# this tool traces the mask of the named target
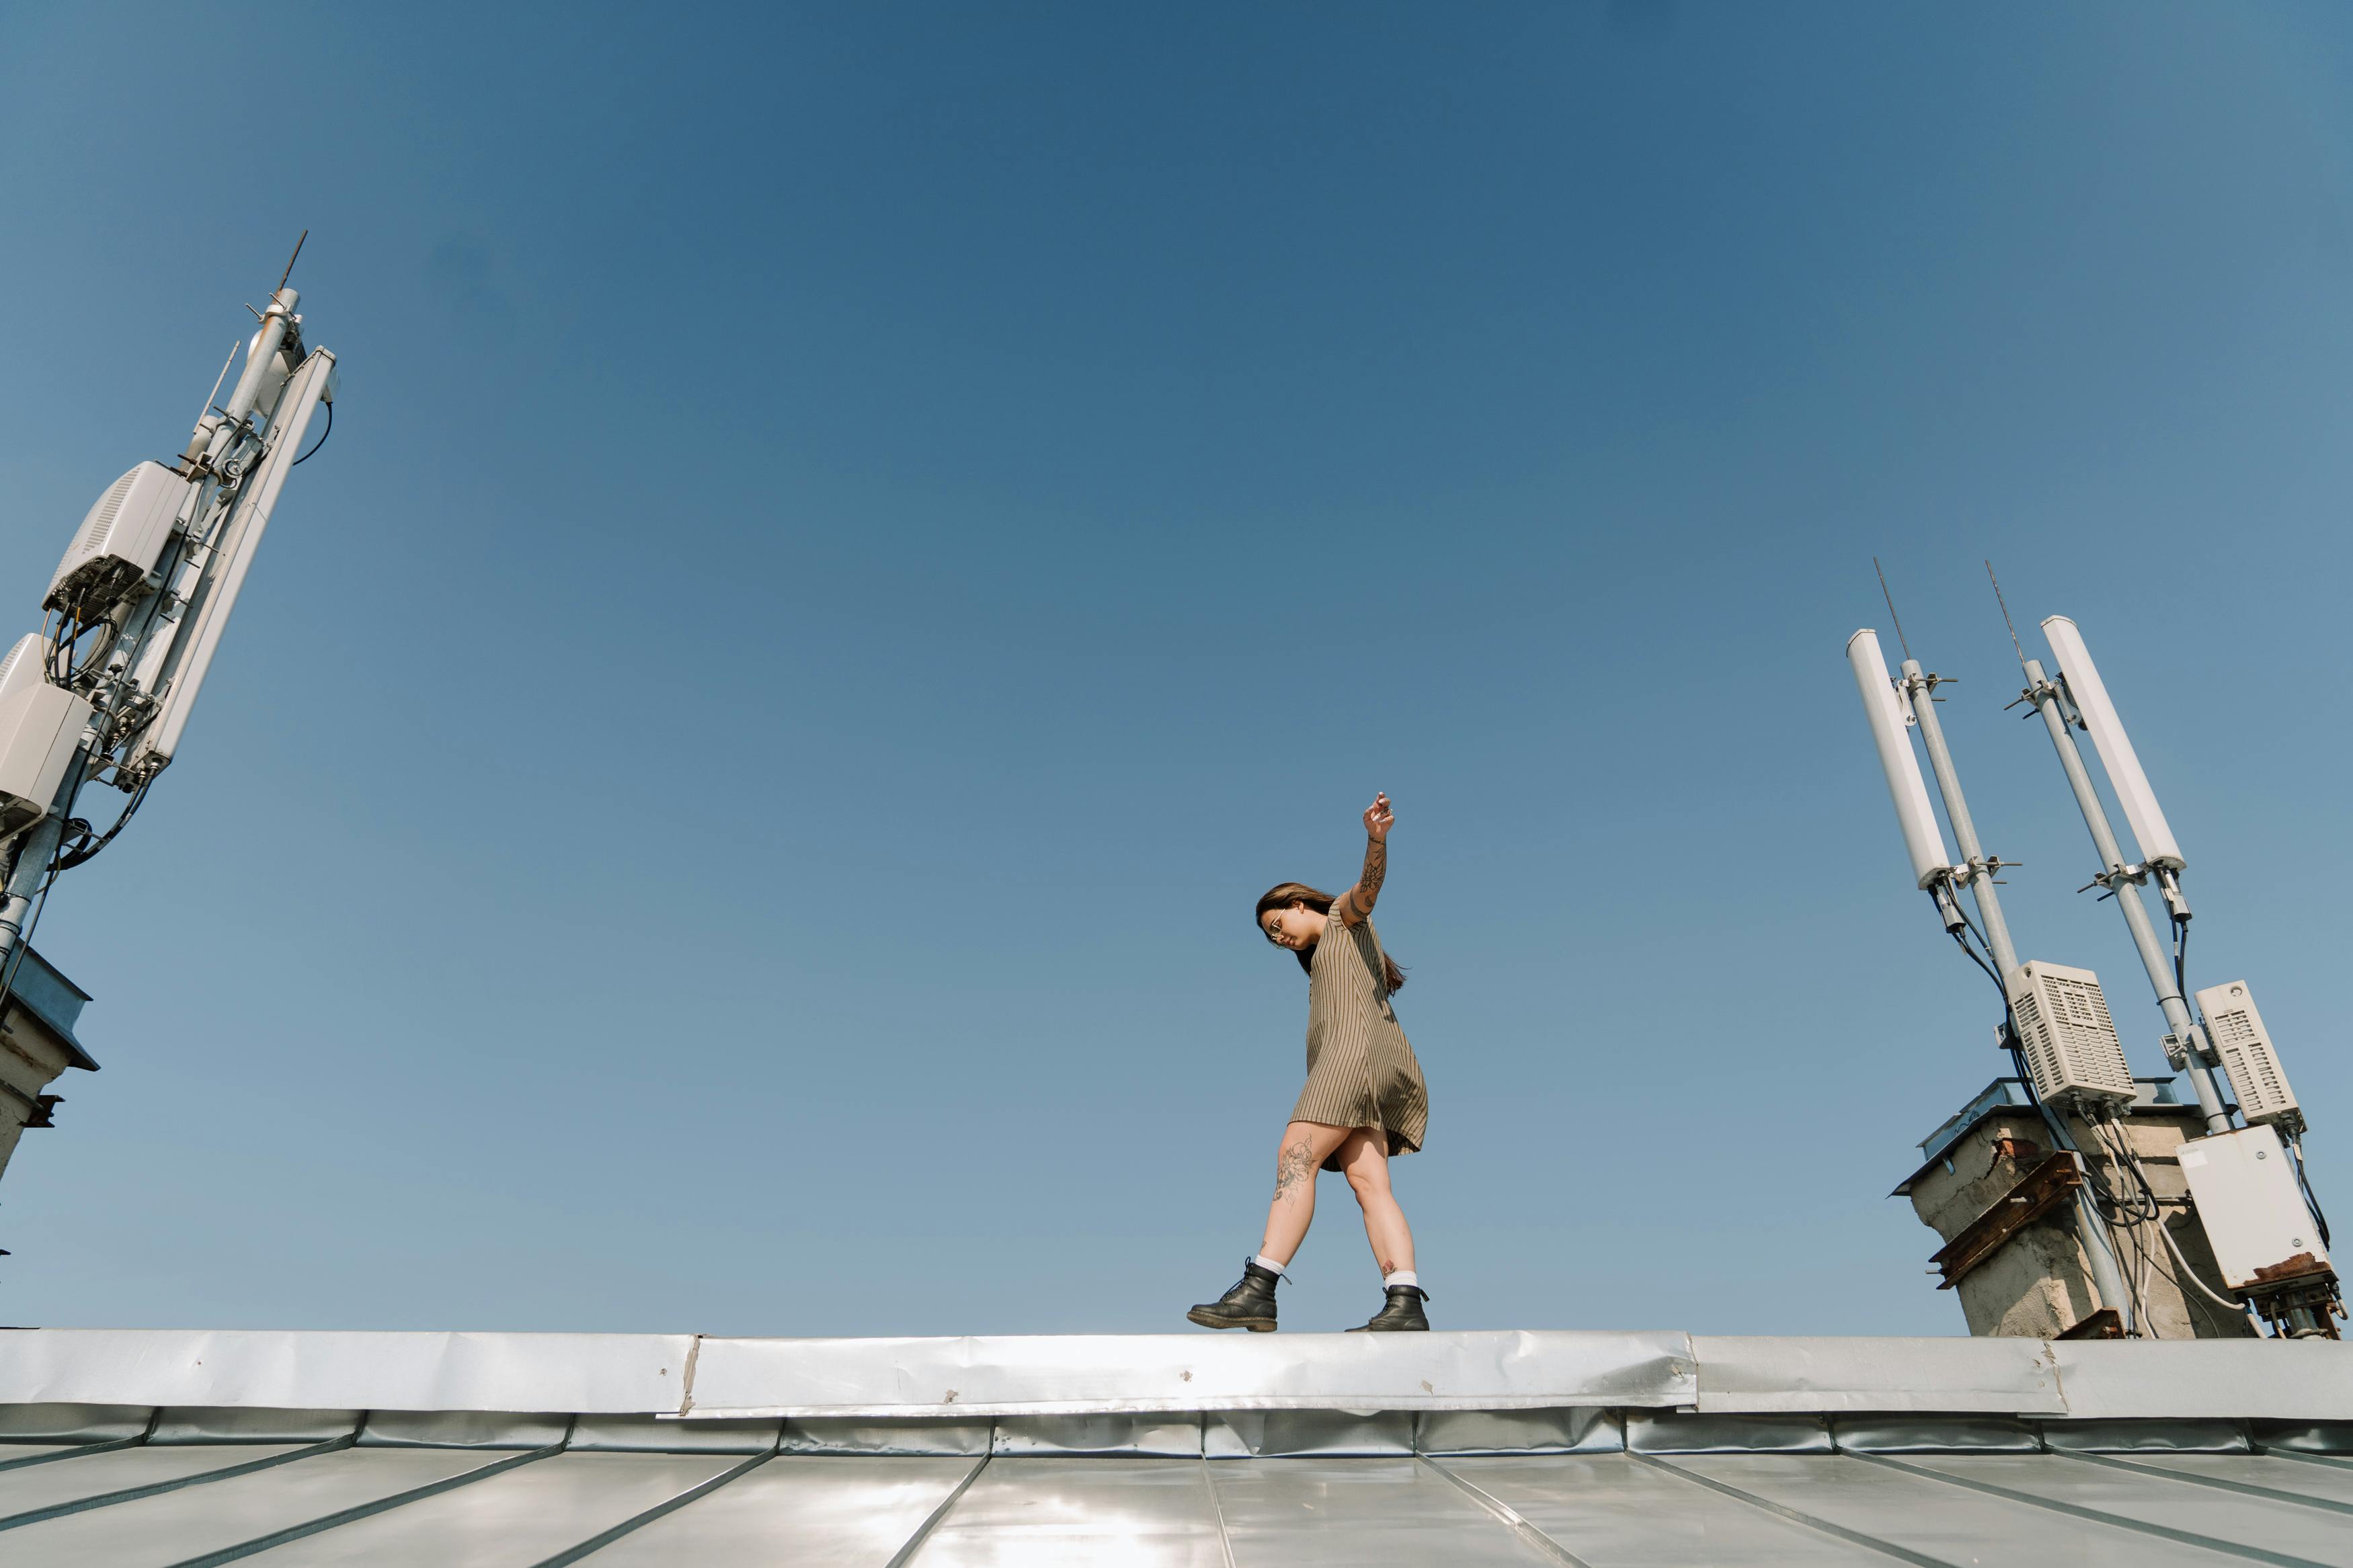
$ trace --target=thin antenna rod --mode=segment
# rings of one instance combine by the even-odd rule
[[[2022,669],[2026,668],[2027,660],[2021,645],[1992,566],[1989,559],[1984,563],[2015,650]]]
[[[1899,644],[1907,661],[1911,658],[1908,643],[1894,608],[1885,578],[1878,558],[1874,556],[1873,560],[1883,591],[1883,596],[1889,609],[1891,620],[1899,637]]]
[[[227,372],[232,363],[241,344],[238,341],[233,340],[230,349],[212,390],[199,413],[199,424],[205,415],[215,407],[220,385],[225,382]]]
[[[290,276],[292,268],[307,237],[307,226],[302,232],[282,275],[279,289],[282,290]]]

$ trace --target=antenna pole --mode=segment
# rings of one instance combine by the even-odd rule
[[[1905,659],[1901,684],[1922,737],[1968,878],[1968,885],[1979,915],[1988,945],[2000,973],[2006,976],[2019,963],[1993,883],[1993,873],[2002,863],[1984,854],[1934,706],[1933,690],[1937,678],[1924,673],[1918,659]]]
[[[333,399],[339,368],[333,353],[304,347],[296,291],[287,286],[291,258],[246,350],[246,363],[225,404],[214,405],[228,369],[225,364],[179,465],[143,464],[119,482],[128,488],[152,479],[148,470],[175,475],[180,488],[157,491],[138,575],[82,577],[63,601],[55,584],[46,607],[84,628],[105,623],[110,634],[75,668],[44,670],[47,683],[80,703],[83,729],[45,816],[0,840],[0,1011],[11,991],[16,963],[57,875],[83,862],[114,837],[157,774],[170,763],[259,543],[317,405]],[[132,797],[104,836],[59,850],[79,791],[100,782]],[[13,766],[26,748],[22,733],[3,748]],[[32,734],[45,756],[52,741]]]
[[[1950,884],[1965,878],[1978,912],[1987,945],[2003,984],[2020,963],[1992,881],[2000,862],[1984,853],[1957,777],[1957,772],[1934,708],[1935,676],[1925,674],[1919,661],[1906,657],[1899,683],[1924,742],[1963,862],[1936,890],[1943,899],[1950,899]],[[2136,1302],[2089,1193],[2078,1190],[2074,1205],[2077,1235],[2100,1305],[2112,1306],[2127,1327],[2138,1327]],[[2058,1149],[2081,1152],[2063,1117],[2046,1103],[2042,1113]]]
[[[2039,660],[2026,659],[2023,666],[2028,684],[2022,696],[2039,710],[2105,869],[2095,879],[2108,890],[2125,921],[2174,1040],[2180,1042],[2186,1066],[2210,1135],[2232,1131],[2211,1068],[2202,1060],[2192,1017],[2176,983],[2170,960],[2158,942],[2138,888],[2149,874],[2147,867],[2127,864],[2083,760],[2061,705],[2059,688],[2046,677]]]
[[[2017,657],[2022,669],[2026,668],[2028,661],[2021,645],[1992,566],[1989,558],[1984,563]]]
[[[1907,638],[1901,626],[1900,619],[1893,604],[1892,595],[1878,558],[1873,556],[1874,570],[1883,591],[1883,596],[1890,612],[1890,618],[1899,638],[1899,645],[1907,661],[1911,658]]]
[[[302,232],[283,272],[279,289],[283,289],[290,277],[291,270],[307,238],[307,226]]]

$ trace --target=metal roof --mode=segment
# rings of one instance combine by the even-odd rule
[[[72,1064],[86,1070],[98,1070],[99,1065],[72,1033],[82,1008],[91,998],[28,944],[21,950],[23,955],[11,980],[9,998],[56,1035],[67,1050]]]
[[[683,1335],[325,1334],[39,1330],[0,1331],[0,1559],[15,1568],[53,1564],[1252,1564],[1732,1563],[2353,1563],[2353,1362],[2341,1343],[1717,1338],[1673,1332],[750,1340]]]

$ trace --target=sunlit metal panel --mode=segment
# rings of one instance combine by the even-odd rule
[[[58,1518],[7,1532],[0,1553],[10,1568],[159,1568],[248,1542],[478,1468],[496,1457],[461,1450],[375,1451],[348,1449],[289,1463],[256,1473]],[[215,1447],[214,1455],[237,1455],[238,1448]]]

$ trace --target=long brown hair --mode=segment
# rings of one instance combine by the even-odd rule
[[[1296,881],[1279,884],[1258,899],[1254,920],[1263,936],[1263,916],[1271,910],[1289,909],[1294,902],[1328,916],[1335,900],[1335,896]],[[1406,982],[1405,971],[1382,949],[1384,987],[1390,993],[1401,989]],[[1293,950],[1303,970],[1312,973],[1312,955],[1314,945]]]

